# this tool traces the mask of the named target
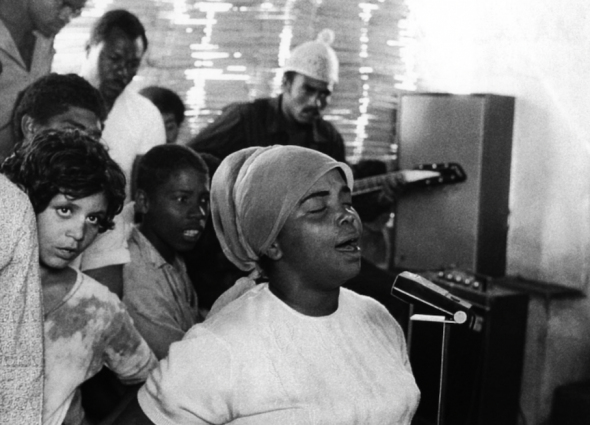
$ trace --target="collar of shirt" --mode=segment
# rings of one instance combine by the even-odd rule
[[[157,268],[162,268],[166,266],[174,267],[171,265],[163,258],[152,244],[141,232],[138,227],[134,227],[131,234],[131,239],[139,246],[142,257],[143,255],[151,263]],[[175,265],[180,261],[177,255],[174,261]]]
[[[4,51],[9,56],[23,68],[26,69],[26,67],[18,49],[8,29],[1,18],[0,20],[0,50]],[[46,50],[46,45],[48,44],[52,45],[54,38],[47,38],[37,31],[32,31],[36,38],[35,47],[35,53],[33,57],[35,60],[37,52]],[[33,69],[33,64],[30,68]]]
[[[283,95],[282,94],[277,97],[270,99],[269,103],[270,107],[266,121],[270,124],[268,129],[270,134],[275,134],[284,132],[287,127],[287,123],[281,108]],[[316,143],[327,143],[329,140],[322,131],[323,118],[320,117],[312,123],[313,141]]]

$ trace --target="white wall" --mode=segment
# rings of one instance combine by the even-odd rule
[[[578,0],[562,2],[549,0],[422,0],[411,3],[419,40],[417,55],[419,74],[423,80],[421,89],[462,93],[483,92],[510,95],[517,97],[514,135],[508,263],[509,273],[542,280],[558,282],[581,288],[586,287],[590,270],[590,120],[587,116],[590,110],[590,2]]]
[[[409,0],[417,37],[417,70],[421,78],[421,90],[462,93],[491,93],[516,96],[516,103],[510,200],[511,212],[508,242],[508,273],[533,279],[564,284],[587,292],[590,278],[590,4],[587,0]],[[531,312],[537,322],[529,334],[522,404],[529,424],[546,423],[554,387],[565,382],[590,377],[590,300],[583,299],[533,305]]]

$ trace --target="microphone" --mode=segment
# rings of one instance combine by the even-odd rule
[[[468,302],[456,296],[439,286],[419,275],[405,271],[399,274],[396,278],[391,289],[391,295],[395,296],[411,304],[419,302],[434,308],[452,317],[456,323],[462,324],[473,318],[473,314],[471,310],[472,305]]]

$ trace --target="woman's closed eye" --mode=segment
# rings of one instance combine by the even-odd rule
[[[326,210],[328,208],[325,206],[320,206],[322,207],[313,208],[315,209],[310,209],[308,212],[313,214],[318,213],[320,213]]]
[[[320,213],[326,210],[328,206],[326,202],[322,199],[318,198],[314,198],[306,201],[305,206],[305,210],[309,213],[313,214],[318,213]]]

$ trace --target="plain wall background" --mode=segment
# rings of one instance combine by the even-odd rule
[[[507,273],[532,279],[563,284],[587,292],[590,268],[590,115],[590,2],[579,0],[560,2],[548,0],[409,0],[416,43],[416,71],[420,76],[420,90],[460,93],[491,93],[516,96],[516,103],[511,178]],[[526,362],[521,404],[527,424],[547,424],[554,388],[562,383],[590,378],[590,300],[545,301],[536,299],[531,303]]]

